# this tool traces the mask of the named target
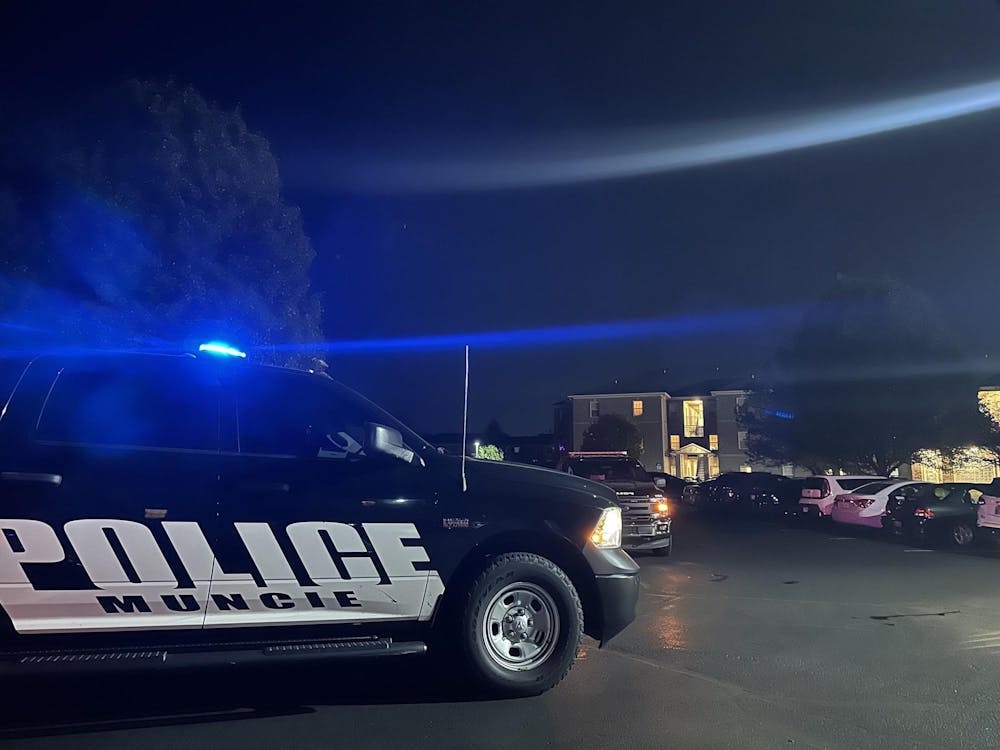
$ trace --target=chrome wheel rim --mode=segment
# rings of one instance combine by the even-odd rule
[[[557,606],[552,596],[537,584],[523,582],[516,582],[508,585],[495,595],[486,608],[482,628],[482,635],[486,650],[492,661],[502,668],[514,671],[524,671],[536,668],[549,659],[555,650],[560,630],[560,621]]]

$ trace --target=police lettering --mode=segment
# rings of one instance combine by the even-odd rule
[[[5,540],[0,540],[0,602],[19,632],[57,632],[118,627],[114,621],[149,621],[151,627],[231,627],[301,618],[303,622],[352,621],[358,617],[374,619],[428,619],[444,588],[412,523],[349,524],[329,521],[299,521],[278,532],[265,522],[237,522],[228,538],[240,541],[242,558],[250,563],[241,570],[236,557],[220,558],[197,521],[161,521],[158,527],[124,519],[77,519],[63,525],[67,548],[49,525],[33,519],[0,519]],[[91,587],[63,590],[37,589],[30,576],[44,565],[65,566],[78,563],[90,579]],[[294,561],[284,550],[294,551]]]

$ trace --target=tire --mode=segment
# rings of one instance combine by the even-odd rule
[[[658,557],[669,557],[671,553],[672,546],[665,547],[661,547],[653,549],[653,554]]]
[[[949,531],[949,538],[953,546],[960,547],[968,547],[972,545],[975,540],[975,531],[973,527],[966,522],[959,522],[952,525]]]
[[[461,622],[461,647],[474,679],[490,693],[513,697],[538,695],[554,687],[567,675],[575,660],[583,632],[583,612],[579,595],[567,575],[549,559],[530,553],[507,553],[496,557],[470,588]]]

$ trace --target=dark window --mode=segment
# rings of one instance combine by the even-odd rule
[[[218,450],[219,412],[218,389],[191,370],[174,363],[166,363],[160,367],[144,367],[133,370],[86,370],[69,368],[59,373],[39,421],[38,439],[78,443],[181,449]]]
[[[274,374],[260,377],[243,383],[237,390],[240,451],[244,453],[305,458],[356,460],[366,456],[363,449],[370,415],[357,405],[339,397],[333,389],[299,376]]]
[[[611,458],[573,458],[567,464],[566,472],[600,482],[615,481],[628,481],[651,482],[652,478],[648,475],[639,462],[634,459],[624,458],[619,459]]]

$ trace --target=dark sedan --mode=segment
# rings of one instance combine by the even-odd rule
[[[774,518],[786,518],[797,519],[800,511],[799,500],[806,480],[773,475],[763,475],[762,479],[756,482],[751,489],[749,501],[749,510],[756,516]]]
[[[923,487],[911,498],[891,497],[882,520],[883,527],[891,533],[904,536],[917,542],[943,542],[962,547],[971,545],[976,539],[978,505],[981,497],[989,485],[972,483],[947,483]]]

